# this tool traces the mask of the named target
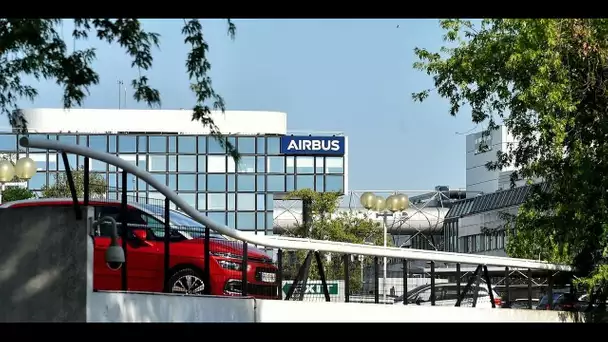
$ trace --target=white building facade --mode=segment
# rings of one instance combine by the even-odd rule
[[[262,111],[237,111],[215,112],[211,115],[219,129],[241,153],[241,162],[237,165],[211,134],[209,128],[192,119],[192,110],[69,109],[36,109],[25,109],[21,112],[28,123],[28,135],[33,138],[49,139],[78,144],[116,155],[140,167],[174,190],[193,207],[204,213],[215,221],[252,233],[272,234],[275,196],[295,190],[308,188],[323,192],[327,191],[348,192],[348,140],[342,133],[311,133],[296,137],[287,130],[287,114],[282,112]],[[0,154],[15,158],[30,157],[38,164],[38,172],[28,183],[28,187],[39,194],[44,185],[52,185],[58,174],[65,170],[61,156],[55,151],[27,149],[18,145],[19,134],[11,131],[0,132]],[[128,196],[139,201],[161,201],[163,196],[144,182],[128,174],[127,184],[123,185],[120,170],[99,161],[90,161],[90,171],[104,178],[108,185],[107,197],[119,199],[123,186],[127,188]],[[83,157],[68,154],[69,164],[72,169],[83,166]]]

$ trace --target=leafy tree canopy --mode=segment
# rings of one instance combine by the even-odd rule
[[[30,190],[26,188],[9,186],[2,193],[2,203],[10,202],[14,201],[30,199],[35,197],[35,194]]]
[[[47,198],[71,198],[71,194],[69,186],[67,174],[64,172],[55,174],[55,178],[54,183],[50,185],[45,185],[42,189],[42,197]],[[107,185],[105,179],[100,174],[94,173],[89,173],[89,184],[90,198],[104,198],[107,192]],[[72,174],[78,198],[84,198],[84,171],[82,167],[77,170],[72,170]]]
[[[608,247],[608,121],[604,118],[608,105],[607,81],[608,73],[608,19],[485,19],[478,26],[467,20],[440,20],[440,25],[445,31],[445,45],[439,52],[418,48],[414,52],[420,60],[413,66],[433,77],[434,87],[412,95],[415,100],[424,101],[432,90],[450,101],[450,115],[455,115],[466,105],[470,106],[473,123],[487,125],[486,135],[502,121],[519,143],[508,146],[508,151],[497,153],[498,161],[487,165],[490,170],[512,165],[519,170],[512,175],[512,180],[542,178],[547,184],[546,192],[536,189],[525,201],[512,225],[513,231],[506,251],[512,256],[573,263],[590,286],[607,289],[608,269],[605,263]]]
[[[340,193],[334,192],[316,192],[310,189],[303,189],[289,193],[286,199],[296,199],[309,202],[312,221],[309,227],[302,222],[298,222],[293,228],[286,231],[286,236],[362,244],[367,243],[378,245],[383,245],[383,231],[380,224],[366,215],[359,213],[347,211],[337,211],[341,197]],[[328,256],[324,254],[324,266],[327,279],[344,279],[344,268],[341,254]],[[294,279],[300,266],[304,261],[307,251],[297,251],[295,261],[290,265],[286,265],[284,272],[286,279]],[[356,261],[351,263],[350,278],[350,285],[353,292],[362,288],[361,278],[356,271],[362,265]],[[309,277],[313,279],[320,279],[316,263],[312,262]],[[366,263],[372,262],[370,258],[366,258]]]
[[[94,48],[69,51],[60,30],[62,19],[58,18],[46,19],[0,19],[0,113],[7,115],[12,126],[22,132],[27,131],[27,123],[17,105],[18,99],[25,98],[33,101],[38,94],[37,88],[24,82],[23,76],[33,76],[36,80],[45,79],[53,80],[63,88],[63,104],[65,108],[82,105],[84,99],[89,93],[89,88],[99,83],[100,77],[91,65],[97,56]],[[159,91],[151,86],[146,72],[152,68],[153,62],[152,49],[160,47],[160,34],[146,31],[138,19],[93,19],[75,18],[71,40],[84,40],[94,37],[109,44],[120,45],[132,59],[131,66],[138,69],[139,75],[131,81],[135,101],[147,103],[151,107],[158,107],[162,104]],[[189,45],[191,49],[186,58],[185,64],[191,82],[190,87],[196,97],[192,119],[199,121],[210,128],[211,133],[235,160],[239,161],[239,155],[232,143],[223,136],[211,116],[211,109],[225,111],[224,99],[214,90],[209,73],[211,66],[208,56],[209,46],[203,35],[203,27],[199,19],[184,19],[182,29],[185,44]],[[228,18],[228,33],[231,38],[235,37],[236,27]]]

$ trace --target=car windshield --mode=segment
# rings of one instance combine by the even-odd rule
[[[173,209],[169,210],[170,223],[174,229],[178,231],[187,237],[200,238],[204,237],[204,232],[205,226],[190,217],[184,213]],[[161,206],[148,204],[139,204],[142,208],[159,220],[164,221],[164,215],[157,213],[163,213],[165,209]],[[226,239],[226,237],[214,231],[210,231],[210,237],[217,239]]]
[[[540,299],[539,305],[544,305],[548,304],[548,296],[546,295],[544,295],[541,300]],[[564,294],[561,293],[554,293],[552,302],[555,303],[556,303],[559,298]]]

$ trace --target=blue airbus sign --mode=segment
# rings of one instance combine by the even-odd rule
[[[333,137],[325,136],[318,137],[308,136],[283,136],[281,139],[281,153],[287,155],[345,155],[345,138],[342,136],[331,136]]]

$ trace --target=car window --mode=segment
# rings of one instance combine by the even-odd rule
[[[95,215],[96,219],[107,216],[111,217],[115,219],[117,224],[117,231],[119,236],[123,235],[122,234],[122,211],[120,207],[116,206],[101,206],[95,208]],[[126,223],[131,226],[146,226],[147,222],[143,219],[141,211],[133,209],[128,209],[126,217]],[[99,225],[99,235],[102,236],[110,237],[112,233],[112,228],[110,222],[104,222]]]
[[[431,290],[430,288],[421,292],[416,296],[415,300],[420,300],[421,302],[425,302],[430,301]]]
[[[456,300],[458,299],[458,295],[457,286],[453,285],[448,285],[450,286],[443,286],[443,289],[442,300]],[[462,292],[463,288],[461,285],[461,290]]]

